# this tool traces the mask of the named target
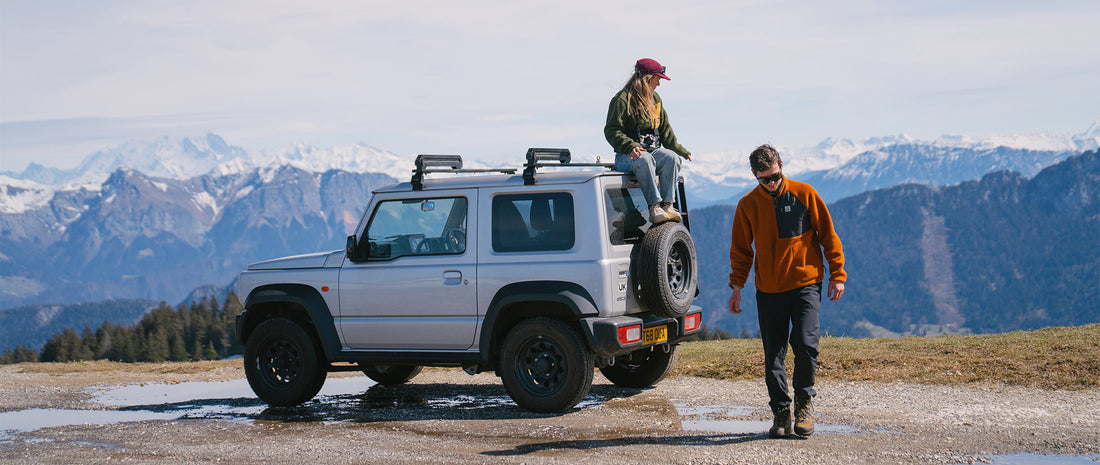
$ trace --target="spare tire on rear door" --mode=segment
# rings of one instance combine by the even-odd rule
[[[681,317],[687,313],[696,294],[698,283],[696,253],[690,233],[680,222],[666,222],[659,225],[651,227],[646,233],[637,256],[636,269],[638,273],[635,277],[639,300],[643,307],[667,317]]]

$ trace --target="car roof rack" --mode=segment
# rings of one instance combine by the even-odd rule
[[[614,163],[572,163],[569,149],[561,148],[529,148],[526,155],[526,162],[524,166],[523,178],[525,185],[531,185],[535,184],[535,176],[536,170],[540,167],[604,167],[610,169],[614,169]]]
[[[514,174],[518,170],[514,168],[463,169],[462,170],[463,161],[460,155],[447,155],[421,154],[415,158],[415,167],[411,181],[413,190],[423,190],[423,179],[424,174],[433,173],[478,173],[497,172],[507,174]]]

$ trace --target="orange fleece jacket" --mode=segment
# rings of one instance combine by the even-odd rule
[[[773,197],[762,186],[758,186],[745,195],[738,203],[732,227],[730,253],[731,269],[729,284],[744,287],[751,267],[755,263],[756,268],[755,281],[756,289],[766,293],[779,293],[824,281],[825,274],[822,251],[829,264],[830,280],[844,283],[846,275],[841,241],[835,233],[830,215],[823,200],[813,187],[784,177],[777,194]]]

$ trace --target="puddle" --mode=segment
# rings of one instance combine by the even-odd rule
[[[0,413],[0,442],[10,441],[18,435],[42,428],[75,425],[100,425],[151,420],[203,419],[236,421],[250,424],[258,422],[357,422],[364,423],[426,419],[489,418],[530,414],[521,410],[500,386],[484,387],[453,387],[440,394],[438,386],[405,385],[397,387],[376,386],[375,382],[364,376],[328,378],[322,389],[314,399],[298,407],[270,407],[257,398],[245,380],[134,385],[105,388],[90,388],[91,402],[104,406],[107,410],[57,409],[32,409]],[[605,396],[590,394],[576,406],[581,409],[602,405],[606,400]],[[468,394],[471,390],[482,391],[484,395]],[[38,439],[23,437],[28,441]]]
[[[149,420],[204,419],[239,419],[248,421],[262,414],[269,407],[257,399],[245,379],[216,382],[189,382],[174,384],[129,385],[112,388],[94,388],[92,401],[106,407],[117,407],[111,410],[61,409],[31,409],[7,412],[0,412],[0,440],[8,440],[19,434],[43,428],[73,425],[101,425]],[[344,378],[332,378],[327,380],[318,397],[360,394],[375,383],[364,376]]]
[[[201,400],[207,401],[215,399],[257,399],[246,379],[235,380],[215,382],[187,382],[175,384],[160,384],[130,385],[98,390],[92,401],[105,406],[133,406],[157,404],[171,404],[191,402]],[[328,378],[317,396],[326,396],[356,394],[363,392],[376,383],[367,377],[358,377]]]
[[[726,418],[749,417],[767,409],[747,406],[687,406],[678,402],[673,403],[682,418],[681,424],[684,431],[701,431],[737,434],[766,434],[773,422],[758,420],[729,420],[713,418]],[[815,425],[815,434],[855,434],[859,432],[858,428],[846,425],[819,424]]]
[[[169,420],[176,418],[176,414],[133,411],[103,410],[49,409],[28,409],[28,410],[4,412],[0,413],[0,436],[0,440],[9,439],[18,433],[33,431],[42,428],[71,425],[99,425],[156,419]]]
[[[990,463],[994,465],[1095,465],[1100,462],[1100,454],[1084,455],[1052,455],[1030,454],[1023,454],[997,455],[983,457],[990,460]]]

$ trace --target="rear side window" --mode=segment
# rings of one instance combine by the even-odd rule
[[[606,213],[610,233],[609,240],[614,245],[620,245],[634,243],[641,240],[650,226],[648,219],[648,207],[640,188],[615,188],[607,190],[605,199]]]
[[[573,197],[568,193],[538,193],[534,194],[500,195],[494,197],[492,203],[492,243],[494,251],[501,252],[552,251],[572,249],[575,242],[575,226]]]

